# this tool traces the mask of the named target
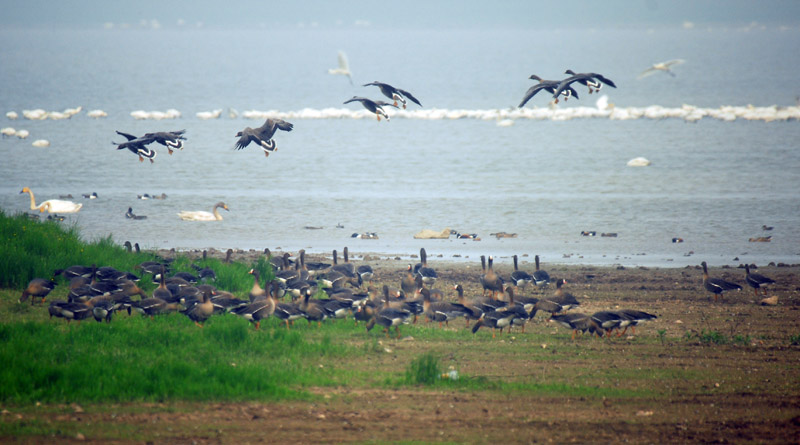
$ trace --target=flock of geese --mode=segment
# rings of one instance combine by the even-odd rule
[[[300,318],[319,325],[325,320],[349,318],[365,323],[368,331],[380,325],[389,337],[392,327],[399,338],[399,327],[422,318],[443,326],[462,318],[474,334],[483,327],[492,329],[492,337],[517,326],[524,333],[525,324],[541,312],[549,314],[548,319],[571,330],[573,340],[578,332],[609,338],[615,330],[618,337],[643,322],[657,319],[656,315],[633,309],[596,312],[590,315],[574,311],[581,306],[579,300],[563,288],[566,280],[553,278],[539,267],[539,257],[535,257],[536,269],[531,274],[519,268],[517,256],[513,255],[514,269],[506,278],[494,270],[494,258],[481,256],[482,272],[475,278],[483,293],[467,296],[461,283],[454,286],[455,296],[436,288],[438,273],[428,263],[425,248],[420,250],[420,262],[401,273],[397,285],[372,283],[375,276],[372,267],[366,264],[357,265],[349,261],[348,250],[346,246],[343,251],[344,262],[339,264],[337,250],[332,251],[333,264],[321,262],[306,262],[303,249],[293,261],[289,253],[268,257],[274,271],[274,280],[262,284],[258,270],[252,268],[253,284],[246,298],[240,298],[211,284],[217,278],[214,270],[195,265],[196,274],[184,272],[170,273],[171,261],[147,261],[135,267],[142,274],[150,274],[159,286],[149,295],[138,286],[140,276],[109,267],[75,266],[53,272],[70,281],[67,300],[50,301],[49,315],[74,321],[89,318],[109,322],[117,311],[137,312],[152,317],[171,312],[181,312],[199,326],[214,315],[230,314],[242,317],[259,329],[262,321],[270,317],[278,318],[287,330]],[[39,300],[42,304],[57,284],[53,279],[34,278],[22,294],[19,302]],[[727,290],[742,289],[739,285],[708,276],[707,265],[703,262],[703,285],[717,297]],[[748,265],[745,280],[754,292],[775,281],[760,274],[751,273]],[[529,286],[540,290],[537,297],[524,295]],[[555,290],[549,291],[549,284],[555,284]]]

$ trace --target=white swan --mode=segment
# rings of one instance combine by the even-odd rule
[[[14,128],[10,127],[5,127],[1,129],[0,130],[0,134],[4,137],[16,136],[16,131]]]
[[[219,208],[223,208],[224,210],[229,211],[229,207],[223,202],[218,202],[213,206],[212,211],[213,213],[205,211],[182,211],[177,214],[182,220],[191,221],[218,221],[223,219],[218,210]]]
[[[107,113],[105,111],[98,109],[94,109],[96,110],[91,110],[87,112],[87,116],[93,118],[98,118],[107,117]]]
[[[19,194],[26,193],[30,194],[31,207],[30,205],[31,210],[39,210],[40,212],[57,213],[75,213],[79,211],[83,204],[74,202],[54,199],[45,201],[37,206],[35,200],[34,194],[28,187],[24,187]]]
[[[32,146],[37,147],[48,147],[50,146],[50,142],[48,140],[42,139],[36,139],[32,144]]]
[[[651,165],[651,161],[643,157],[637,157],[628,161],[626,165],[632,167],[642,167]]]

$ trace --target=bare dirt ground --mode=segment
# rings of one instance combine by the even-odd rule
[[[2,442],[177,443],[334,443],[346,442],[567,443],[676,443],[699,442],[738,443],[800,443],[800,345],[800,291],[800,266],[762,266],[757,271],[778,281],[767,292],[779,298],[776,306],[763,306],[744,281],[744,268],[711,268],[710,275],[738,282],[745,288],[716,301],[703,289],[701,268],[668,269],[612,268],[542,265],[551,275],[568,279],[568,290],[581,300],[580,313],[631,307],[659,315],[657,320],[621,337],[604,339],[581,337],[571,340],[569,332],[539,315],[525,330],[491,338],[491,332],[482,330],[465,341],[421,341],[404,331],[404,339],[388,339],[379,335],[384,352],[341,365],[379,373],[403,370],[410,360],[429,350],[436,354],[444,367],[454,365],[462,375],[529,386],[489,390],[413,386],[393,389],[356,382],[341,387],[307,388],[318,397],[311,401],[220,403],[185,403],[79,406],[45,406],[3,413],[2,422],[23,422],[60,428],[60,433],[44,436],[0,437]],[[429,257],[440,276],[438,289],[461,283],[469,295],[479,294],[480,264],[449,263]],[[399,285],[407,261],[366,259],[377,270],[375,282]],[[501,259],[496,270],[506,277],[511,272],[510,259]],[[523,269],[531,271],[534,267],[524,259]],[[542,291],[529,289],[523,293],[534,296]],[[465,329],[461,322],[446,329]]]

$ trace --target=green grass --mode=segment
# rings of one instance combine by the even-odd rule
[[[138,316],[120,317],[109,325],[90,322],[69,325],[53,323],[19,322],[0,325],[0,362],[5,364],[0,370],[0,400],[13,403],[86,401],[243,400],[264,400],[308,397],[302,388],[306,386],[323,386],[341,383],[335,371],[323,372],[309,363],[328,357],[340,357],[357,353],[352,347],[336,344],[324,336],[318,340],[308,340],[300,332],[286,331],[275,323],[263,325],[261,331],[254,331],[246,321],[233,316],[215,317],[202,329],[195,327],[184,315],[173,314],[152,320]]]

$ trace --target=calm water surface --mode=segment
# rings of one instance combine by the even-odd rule
[[[323,251],[349,246],[350,251],[408,255],[425,246],[430,255],[475,257],[482,255],[539,254],[545,262],[564,263],[681,266],[706,260],[711,264],[798,262],[800,251],[800,123],[796,120],[770,122],[705,118],[692,124],[680,119],[576,119],[564,121],[521,119],[504,128],[493,119],[396,119],[379,123],[372,119],[294,119],[295,131],[276,135],[279,150],[266,159],[259,149],[232,150],[235,132],[262,121],[228,117],[228,109],[288,111],[360,108],[341,103],[354,95],[379,98],[378,90],[358,85],[378,79],[411,91],[428,109],[510,110],[531,84],[530,73],[557,80],[566,68],[603,73],[619,86],[602,90],[617,107],[746,106],[794,106],[800,31],[675,30],[451,31],[404,32],[388,30],[328,31],[122,30],[0,30],[6,48],[0,56],[0,100],[3,110],[84,108],[82,113],[66,121],[1,120],[3,125],[31,131],[29,139],[5,138],[0,142],[0,208],[7,212],[27,211],[29,200],[18,192],[28,185],[40,201],[69,193],[85,207],[67,218],[89,239],[111,234],[116,242],[135,241],[144,247],[273,249]],[[139,163],[132,153],[114,150],[115,129],[131,133],[186,129],[186,149],[171,156],[161,149],[155,163]],[[221,222],[195,223],[178,220],[180,210],[208,210],[219,200],[231,206]],[[678,77],[653,76],[637,82],[636,75],[653,62],[681,57],[688,61],[676,69]],[[412,239],[418,230],[448,228],[481,235],[482,241]],[[348,52],[356,86],[328,73],[340,48]],[[130,111],[180,109],[182,117],[175,120],[133,120]],[[594,106],[596,98],[580,86],[581,99],[560,107]],[[626,167],[626,161],[641,155],[654,163],[646,168]],[[200,120],[195,112],[224,109],[220,120]],[[110,116],[95,121],[85,115],[89,109],[104,109]],[[123,217],[129,206],[148,219],[134,222]],[[137,200],[139,193],[168,194],[167,200]],[[379,240],[351,239],[351,233],[378,232]],[[489,234],[501,231],[518,233],[515,239],[496,239]],[[527,107],[547,107],[547,97],[536,96]],[[31,147],[32,139],[50,139],[50,148]],[[771,235],[771,243],[750,243],[748,238]],[[99,200],[84,200],[80,194],[98,192]],[[580,231],[597,231],[598,237],[581,237]],[[617,238],[601,238],[600,232],[617,232]],[[754,89],[753,84],[782,86]]]

